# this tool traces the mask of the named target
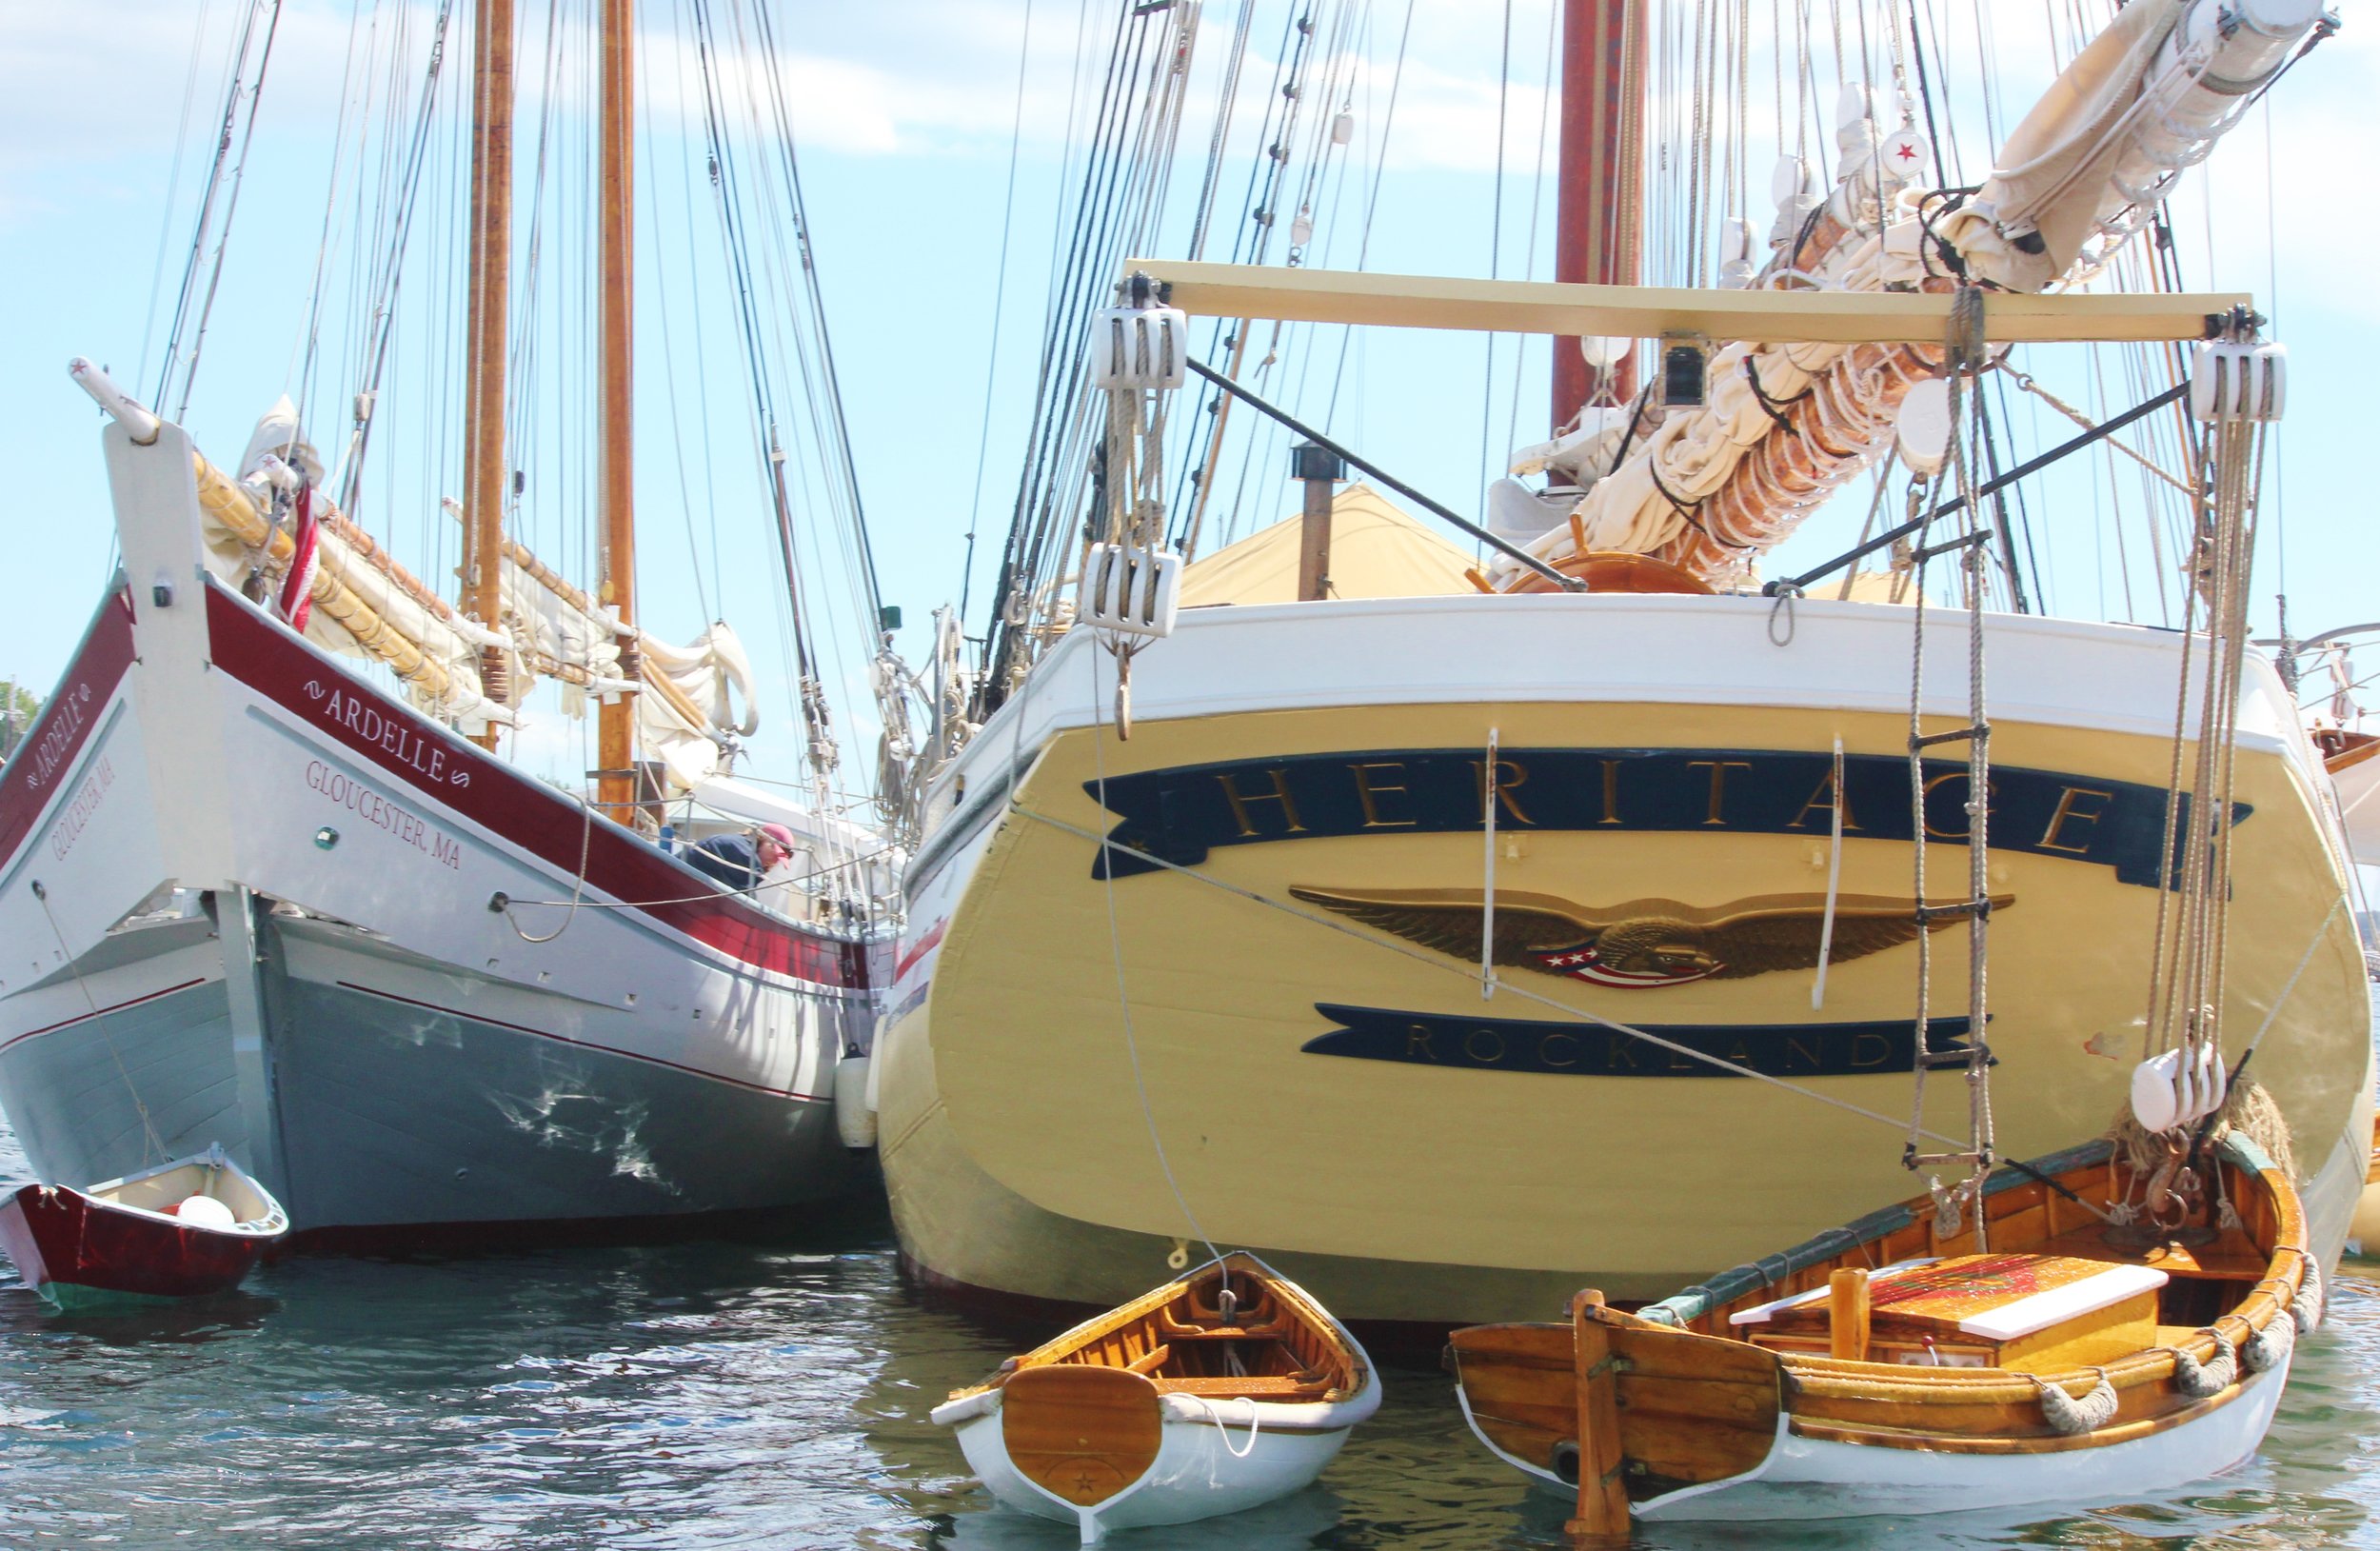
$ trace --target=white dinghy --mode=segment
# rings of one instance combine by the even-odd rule
[[[1002,1503],[1026,1513],[1077,1523],[1086,1545],[1111,1529],[1187,1522],[1247,1509],[1301,1490],[1334,1459],[1351,1430],[1379,1406],[1380,1384],[1363,1347],[1319,1302],[1251,1255],[1234,1251],[1003,1364],[985,1383],[956,1392],[931,1414],[935,1424],[954,1427],[971,1467]]]

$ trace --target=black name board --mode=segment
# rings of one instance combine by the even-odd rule
[[[1486,809],[1485,755],[1480,749],[1406,749],[1305,755],[1152,770],[1084,783],[1085,791],[1121,818],[1107,838],[1175,865],[1197,865],[1215,847],[1370,833],[1480,831]],[[1499,756],[1496,780],[1498,831],[1652,831],[1828,835],[1835,799],[1832,753],[1747,749],[1515,748]],[[1989,778],[1990,848],[2108,865],[2123,883],[2155,887],[2168,793],[2152,785],[2001,766]],[[1847,755],[1843,796],[1845,838],[1909,841],[1914,833],[1910,772],[1902,757]],[[1924,763],[1924,820],[1929,841],[1963,845],[1969,833],[1967,766],[1959,760]],[[1157,863],[1103,847],[1092,876],[1125,877],[1155,870]],[[2187,795],[2175,835],[2187,834]],[[2234,825],[2252,811],[2236,803]]]

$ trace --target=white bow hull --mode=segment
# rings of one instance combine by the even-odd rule
[[[701,875],[432,723],[205,575],[187,440],[169,427],[151,447],[107,436],[129,587],[108,599],[25,753],[0,781],[0,938],[21,946],[0,972],[0,1103],[46,1178],[98,1179],[219,1141],[285,1201],[298,1232],[654,1216],[792,1207],[834,1198],[857,1180],[833,1121],[833,1069],[872,1019],[866,945],[722,898]]]

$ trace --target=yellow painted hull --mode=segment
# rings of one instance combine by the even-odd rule
[[[1907,942],[1831,965],[1820,1010],[1804,968],[1634,988],[1592,984],[1518,965],[1498,970],[1508,989],[1483,1004],[1476,952],[1458,957],[1297,900],[1292,889],[1373,892],[1482,884],[1483,836],[1371,826],[1270,844],[1216,845],[1193,869],[1094,878],[1095,842],[1119,823],[1084,787],[1140,772],[1331,754],[1358,764],[1409,750],[1480,748],[1492,726],[1502,748],[1750,750],[1900,757],[1907,721],[1894,714],[1733,706],[1545,703],[1341,707],[1145,721],[1125,743],[1076,727],[1050,740],[943,919],[933,974],[879,1042],[882,1157],[904,1249],[930,1276],[1003,1292],[1101,1304],[1148,1283],[1181,1239],[1254,1247],[1349,1319],[1478,1322],[1547,1317],[1582,1283],[1622,1300],[1655,1296],[1908,1192],[1897,1130],[1738,1076],[1620,1074],[1636,1062],[1590,1040],[1517,1069],[1439,1061],[1467,1020],[1559,1020],[1568,1008],[1644,1024],[1783,1026],[1912,1020],[1916,945]],[[2242,752],[2227,1021],[2235,1042],[2259,1025],[2305,957],[2253,1064],[2291,1122],[2318,1246],[2336,1255],[2370,1144],[2370,1030],[2362,963],[2317,799],[2299,766],[2277,753]],[[2159,891],[2052,845],[2027,852],[1994,846],[1989,966],[1999,1152],[2025,1158],[2102,1131],[2116,1112],[2136,1059]],[[1608,905],[1654,897],[1706,907],[1755,897],[1823,895],[1830,855],[1823,809],[1798,832],[1748,832],[1724,821],[1694,829],[1517,828],[1498,837],[1496,889]],[[2172,751],[2165,739],[1995,721],[1994,767],[2162,788]],[[1438,1033],[1415,1059],[1345,1059],[1305,1048],[1337,1026],[1320,1005],[1410,1012]],[[1911,845],[1852,833],[1841,850],[1842,893],[1910,898]],[[1854,1062],[1799,1081],[1833,1099],[1905,1119],[1911,1076]],[[1964,925],[1934,937],[1934,1016],[1966,1011]],[[1934,1081],[1928,1125],[1954,1137],[1967,1129],[1965,1087],[1954,1072]],[[1934,899],[1963,892],[1966,847],[1930,846]],[[1472,1059],[1512,1043],[1474,1040]]]

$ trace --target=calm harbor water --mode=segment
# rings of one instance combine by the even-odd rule
[[[235,1299],[191,1310],[66,1319],[11,1280],[0,1287],[0,1546],[835,1546],[1066,1549],[1072,1531],[998,1510],[925,1412],[946,1393],[1040,1335],[968,1318],[906,1286],[886,1239],[833,1243],[684,1245],[387,1262],[302,1258],[265,1267]],[[2108,1505],[2087,1512],[1833,1522],[1808,1528],[1645,1532],[1648,1548],[2380,1545],[2380,1268],[2349,1265],[2338,1280],[2330,1322],[2302,1348],[2287,1400],[2262,1456],[2233,1475],[2183,1492],[2135,1500],[2111,1481]],[[1472,1441],[1436,1367],[1388,1364],[1388,1402],[1313,1490],[1251,1516],[1117,1537],[1116,1546],[1260,1551],[1388,1547],[1559,1547],[1563,1504],[1527,1492]],[[27,1177],[14,1139],[0,1130],[0,1178]]]

